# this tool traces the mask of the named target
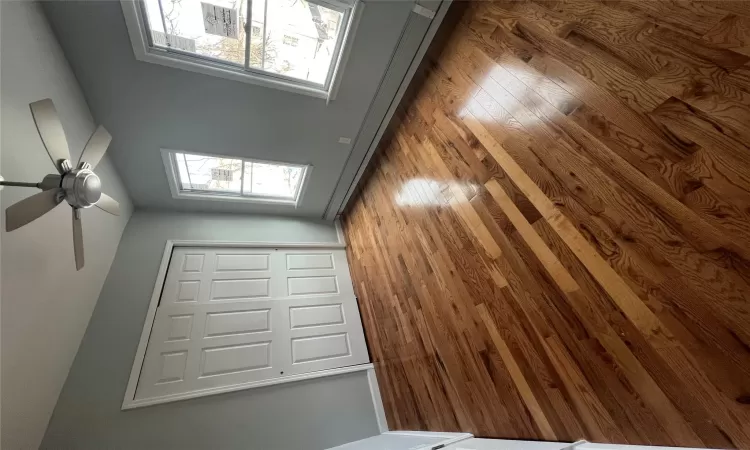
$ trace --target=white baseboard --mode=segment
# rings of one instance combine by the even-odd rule
[[[369,386],[380,434],[389,431],[385,411],[380,392],[376,375],[374,368],[369,368],[367,372]]]
[[[341,220],[338,216],[334,221],[335,226],[337,234],[338,241],[341,245],[342,244],[346,245],[346,239],[341,222]]]

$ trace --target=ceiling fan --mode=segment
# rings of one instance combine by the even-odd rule
[[[120,215],[120,208],[118,202],[101,192],[101,183],[99,178],[93,171],[105,153],[112,137],[101,124],[88,140],[75,167],[71,164],[68,146],[64,131],[53,103],[49,98],[29,104],[31,112],[41,139],[59,174],[47,174],[40,183],[3,181],[0,176],[0,186],[35,187],[43,191],[9,206],[6,210],[6,231],[10,232],[27,224],[53,209],[65,200],[72,208],[73,241],[76,269],[80,270],[84,265],[84,255],[81,218],[81,210],[94,206],[114,215]]]

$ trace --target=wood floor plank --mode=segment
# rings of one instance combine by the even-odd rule
[[[714,10],[719,13],[724,12],[731,13],[745,17],[750,17],[750,4],[744,0],[703,0],[700,2],[703,6]]]
[[[648,2],[644,2],[636,0],[617,0],[609,2],[613,7],[638,14],[656,23],[673,29],[686,36],[700,37],[709,30],[725,16],[723,12],[711,6],[712,1],[704,2],[677,0],[671,0]]]
[[[689,67],[680,63],[669,63],[662,70],[647,80],[650,84],[709,114],[720,123],[725,124],[736,133],[741,133],[744,140],[750,135],[750,126],[748,122],[750,118],[750,94],[743,85],[744,81],[720,68],[713,66],[701,66]],[[743,65],[740,69],[745,70]]]
[[[488,330],[492,341],[503,359],[514,382],[539,429],[540,434],[547,440],[557,440],[557,437],[551,427],[549,422],[522,373],[509,348],[497,330],[494,322],[490,316],[484,304],[479,304],[477,309]]]
[[[692,439],[693,445],[701,445],[702,441],[690,430],[655,383],[602,317],[597,314],[592,314],[590,309],[582,304],[589,301],[584,299],[578,285],[528,222],[526,222],[497,183],[490,181],[487,185],[494,198],[508,215],[521,236],[559,288],[563,290],[564,295],[569,298],[572,306],[591,328],[589,332],[619,361],[621,366],[632,380],[636,390],[644,389],[641,393],[646,402],[651,404],[655,412],[663,417],[665,423],[675,426],[670,432],[683,439]]]
[[[607,62],[620,67],[627,71],[646,78],[659,71],[665,63],[658,56],[651,52],[640,42],[641,36],[650,34],[653,25],[648,22],[644,22],[631,29],[619,30],[615,27],[611,27],[606,33],[597,33],[585,25],[578,25],[572,28],[565,34],[564,39],[579,48]]]
[[[736,69],[744,65],[750,57],[707,43],[700,39],[688,37],[680,33],[667,28],[658,28],[646,38],[649,49],[654,53],[662,57],[667,61],[677,60],[689,65],[699,66],[705,64],[709,64],[728,71]]]
[[[512,33],[520,39],[526,42],[542,54],[554,55],[554,58],[569,66],[569,68],[583,75],[599,85],[606,88],[625,101],[635,109],[645,112],[651,111],[668,97],[665,94],[636,75],[617,66],[607,63],[595,55],[586,52],[570,43],[555,36],[545,34],[539,29],[524,21],[519,21],[513,28]]]
[[[712,45],[721,48],[728,49],[741,54],[748,55],[750,51],[750,18],[737,15],[728,15],[718,23],[703,36],[703,40],[707,41]]]
[[[583,438],[603,442],[723,448],[750,448],[750,138],[750,54],[748,45],[749,3],[730,0],[501,0],[476,2],[452,10],[441,46],[431,49],[391,124],[343,220],[352,277],[390,428],[473,432],[476,436],[573,441]]]

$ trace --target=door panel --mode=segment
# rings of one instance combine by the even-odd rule
[[[363,363],[368,361],[367,350],[363,334],[358,308],[348,306],[342,296],[296,298],[285,302],[282,327],[285,341],[291,342],[289,360],[292,363],[288,373],[295,374]]]
[[[313,269],[334,269],[333,259],[333,255],[329,253],[308,253],[306,254],[287,254],[287,270]]]
[[[150,338],[143,369],[136,392],[136,399],[149,398],[260,380],[276,377],[284,369],[278,369],[283,363],[273,344],[275,332],[272,322],[280,320],[281,308],[268,299],[245,302],[232,302],[212,304],[187,304],[159,305]],[[166,382],[162,374],[164,365],[169,362],[171,368],[176,365],[176,357],[166,358],[173,354],[180,354],[183,374],[179,376],[170,371],[171,378]]]
[[[271,341],[266,341],[257,343],[234,345],[220,347],[204,348],[202,354],[199,373],[199,377],[204,377],[216,375],[221,375],[271,367]]]
[[[220,253],[216,255],[216,272],[226,272],[249,271],[260,270],[267,271],[269,268],[269,254],[224,254]]]
[[[290,307],[290,327],[292,330],[301,328],[305,328],[313,326],[322,326],[339,325],[345,323],[343,309],[341,303],[333,303],[311,306],[298,306]]]
[[[351,352],[349,343],[347,333],[343,332],[341,333],[329,334],[317,336],[311,336],[292,338],[292,363],[297,364],[324,360],[333,358],[350,356]]]
[[[211,282],[209,301],[243,300],[255,298],[268,298],[270,295],[269,284],[270,278],[257,278],[255,279],[237,279],[215,280]]]
[[[136,391],[136,400],[251,382],[368,362],[368,356],[344,249],[268,248],[246,249],[174,248]]]
[[[338,294],[339,291],[336,278],[335,276],[309,276],[305,277],[291,276],[288,279],[288,290],[290,295],[329,294],[327,295]]]
[[[215,312],[207,313],[204,338],[237,335],[267,331],[271,330],[271,322],[270,309],[245,309],[238,311],[233,311]]]

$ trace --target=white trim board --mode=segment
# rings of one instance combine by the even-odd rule
[[[134,360],[121,409],[124,410],[227,392],[304,380],[348,373],[365,370],[373,370],[373,365],[369,363],[290,376],[199,391],[140,400],[135,400],[135,394],[157,309],[174,247],[190,247],[289,248],[342,249],[346,247],[345,243],[335,242],[329,243],[261,242],[207,241],[201,240],[167,240],[160,265]]]
[[[446,447],[473,438],[473,434],[467,433],[445,432],[419,431],[387,431],[371,437],[347,443],[336,447],[330,448],[327,450],[362,450],[366,449],[371,450],[382,450],[394,448],[394,444],[400,450],[406,450],[406,446],[411,445],[407,450],[434,450]],[[408,436],[426,438],[441,439],[441,441],[427,444],[418,444],[414,445],[414,441],[397,443],[398,441],[385,443],[381,438],[385,436]]]
[[[344,233],[343,228],[341,221],[339,217],[338,217],[334,220],[334,224],[336,229],[338,241],[341,244],[346,245],[346,237]]]
[[[146,317],[144,323],[140,340],[137,349],[126,390],[122,406],[122,409],[130,409],[135,401],[135,392],[143,363],[151,330],[149,324],[153,325],[157,308],[171,257],[174,241],[168,240],[166,243],[165,248],[159,268]]]
[[[389,429],[380,391],[375,370],[373,365],[373,368],[368,370],[367,374],[369,386],[377,421],[378,427],[381,434],[389,431]]]
[[[254,388],[325,377],[339,375],[366,370],[371,370],[374,366],[370,363],[320,371],[254,382],[190,392],[140,400],[135,400],[123,403],[122,410],[135,409],[135,408],[189,399],[212,395],[220,393],[225,393]]]
[[[700,448],[674,447],[638,445],[616,444],[595,443],[584,441],[580,441],[575,444],[574,450],[579,450],[701,450]]]
[[[362,1],[357,1],[352,9],[348,28],[345,33],[343,39],[343,46],[339,54],[339,60],[334,71],[330,88],[327,95],[326,102],[328,104],[336,98],[343,76],[343,72],[348,60],[353,44],[354,35],[357,29],[363,13],[365,5]]]
[[[413,9],[413,13],[414,12],[429,19],[433,19],[435,16],[435,11],[433,11],[427,8],[420,5],[416,4]]]
[[[443,447],[473,438],[473,434],[469,433],[438,432],[408,431],[394,431],[383,433],[384,434],[416,435],[427,436],[444,437],[447,439],[440,443]],[[418,448],[413,450],[435,450],[436,446],[432,445]]]

